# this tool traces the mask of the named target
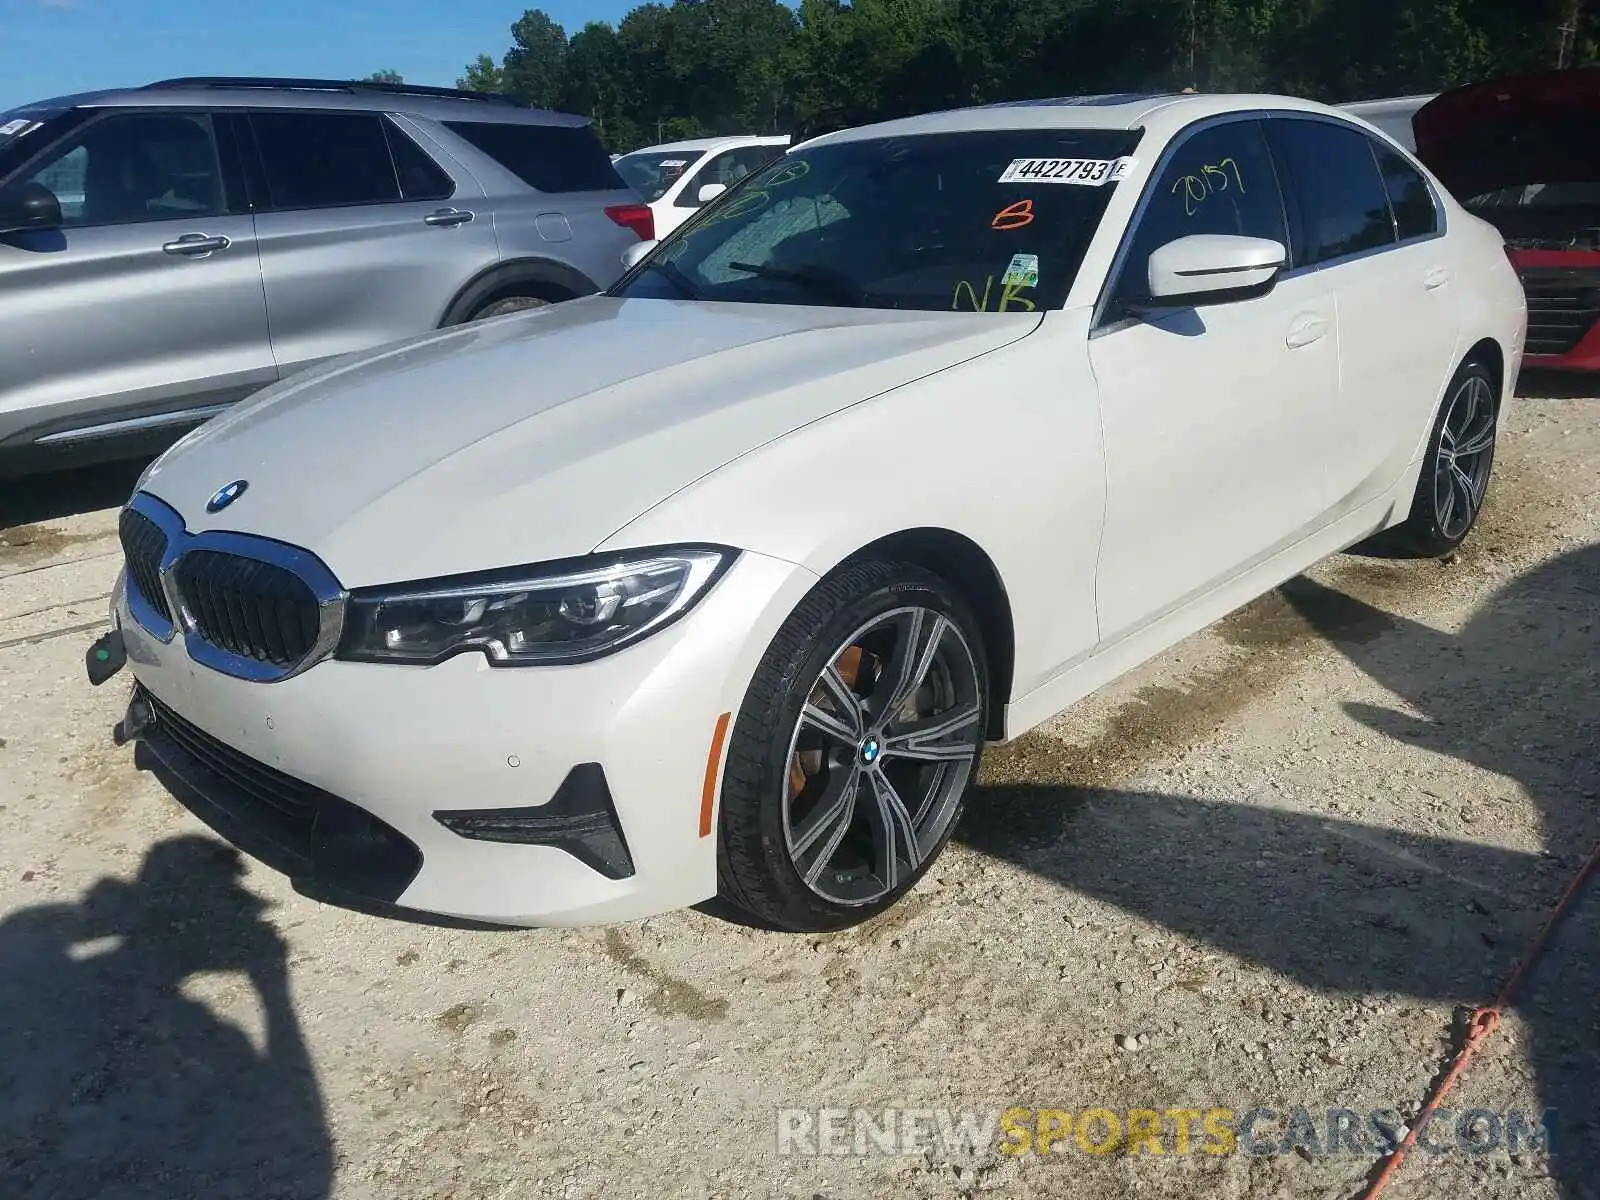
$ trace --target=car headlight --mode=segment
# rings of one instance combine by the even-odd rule
[[[336,657],[352,661],[433,665],[462,651],[481,650],[495,667],[581,662],[616,651],[666,626],[689,610],[732,562],[736,553],[723,548],[693,547],[636,552],[600,559],[445,578],[418,583],[354,590],[348,598],[344,631]]]

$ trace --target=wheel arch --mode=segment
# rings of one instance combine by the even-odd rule
[[[1490,371],[1494,379],[1497,406],[1502,406],[1507,398],[1506,391],[1508,386],[1505,367],[1505,354],[1498,341],[1491,337],[1484,337],[1471,346],[1462,357],[1460,366],[1475,361],[1480,362]]]
[[[900,531],[871,542],[846,558],[839,566],[864,559],[887,559],[915,564],[941,577],[958,592],[977,617],[988,663],[990,700],[987,735],[992,741],[1005,738],[1005,712],[1010,699],[1015,669],[1015,638],[1010,600],[1001,575],[987,552],[969,537],[944,527],[925,527]]]
[[[439,324],[440,328],[461,324],[483,306],[510,295],[539,295],[546,299],[561,300],[592,294],[600,290],[599,285],[575,267],[556,260],[540,258],[523,258],[498,263],[482,271],[462,286],[446,308]]]

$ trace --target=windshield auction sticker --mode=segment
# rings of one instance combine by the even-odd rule
[[[1120,180],[1133,167],[1135,160],[1127,156],[1113,160],[1065,158],[1025,158],[1013,160],[998,179],[999,183],[1043,183],[1085,186],[1099,186]]]
[[[32,129],[36,123],[29,120],[14,120],[0,126],[0,136],[18,136]]]

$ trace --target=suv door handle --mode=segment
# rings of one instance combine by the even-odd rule
[[[207,256],[215,251],[224,250],[230,247],[232,241],[225,236],[212,236],[201,233],[184,234],[175,241],[166,243],[162,247],[163,252],[170,255],[198,258]]]
[[[1429,290],[1435,290],[1449,282],[1451,275],[1448,269],[1440,267],[1432,270],[1423,278],[1424,287]]]
[[[443,208],[423,218],[425,224],[438,227],[453,227],[475,220],[475,214],[471,211]]]
[[[1312,344],[1323,338],[1328,333],[1328,322],[1321,317],[1313,315],[1302,315],[1292,322],[1286,338],[1286,343],[1289,348],[1301,348]]]

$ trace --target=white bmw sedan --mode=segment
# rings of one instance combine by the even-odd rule
[[[1447,554],[1467,535],[1485,499],[1500,416],[1521,365],[1526,309],[1499,234],[1461,209],[1416,161],[1368,125],[1328,107],[1271,97],[1081,98],[938,114],[822,136],[747,178],[636,262],[607,294],[426,337],[312,369],[201,428],[150,467],[120,519],[127,566],[113,602],[116,628],[90,656],[97,680],[127,660],[137,683],[121,733],[178,796],[227,837],[322,893],[510,925],[620,921],[722,896],[777,929],[836,929],[878,914],[913,887],[948,840],[985,745],[1017,737],[1109,680],[1329,554],[1374,536],[1418,556]]]

